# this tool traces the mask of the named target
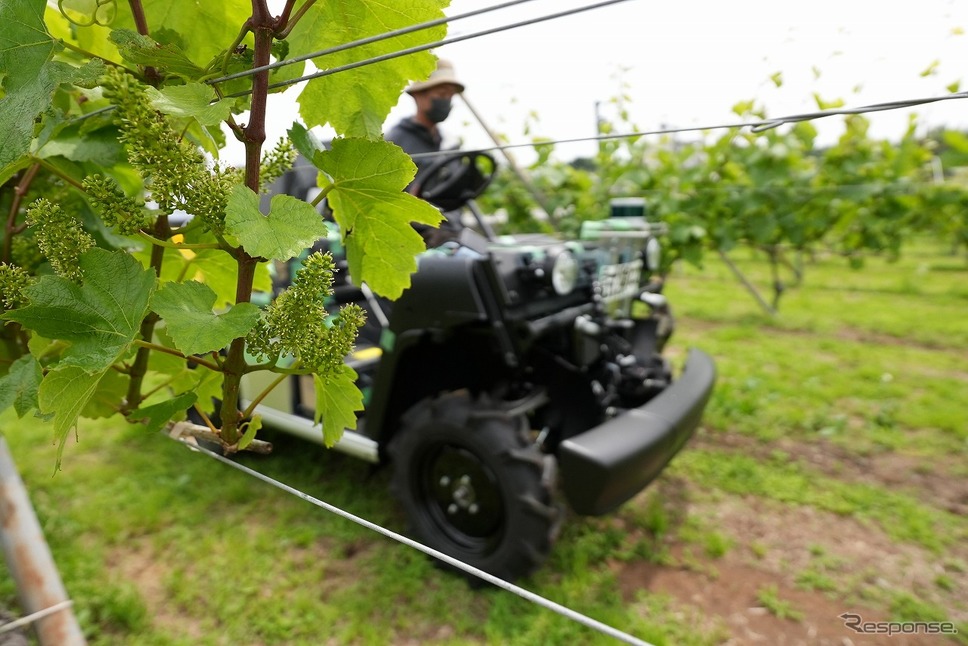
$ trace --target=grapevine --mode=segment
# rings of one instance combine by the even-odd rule
[[[326,230],[313,205],[276,195],[267,211],[259,208],[259,196],[294,163],[296,143],[285,138],[264,152],[269,78],[292,78],[302,66],[255,74],[247,79],[213,83],[215,76],[269,63],[274,56],[298,56],[327,47],[334,34],[352,41],[390,29],[441,18],[443,3],[432,0],[382,17],[363,0],[344,0],[339,7],[308,1],[272,17],[264,0],[240,0],[177,6],[131,0],[64,0],[45,13],[43,0],[20,0],[0,4],[0,23],[5,29],[0,56],[0,127],[9,134],[0,153],[0,206],[7,218],[2,231],[0,381],[17,378],[6,370],[30,351],[42,352],[43,374],[32,400],[18,405],[18,415],[34,410],[50,420],[61,449],[94,398],[136,423],[178,420],[192,404],[211,414],[210,397],[221,400],[219,439],[233,451],[250,444],[259,424],[238,408],[240,379],[257,369],[314,375],[318,387],[339,387],[341,395],[316,414],[329,445],[355,419],[353,373],[342,364],[364,319],[361,309],[350,305],[330,316],[323,304],[332,284],[332,259],[310,254],[292,285],[262,311],[250,302],[258,289],[268,289],[268,265],[302,255]],[[382,123],[407,84],[432,72],[433,55],[421,53],[332,79],[309,82],[299,100],[312,125],[329,122],[337,130],[338,159],[327,161],[328,151],[309,151],[321,172],[325,166],[333,205],[348,191],[369,196],[373,204],[344,200],[334,213],[338,222],[355,222],[349,263],[377,293],[395,295],[409,284],[409,275],[386,264],[362,262],[365,254],[417,254],[422,247],[407,218],[433,224],[439,214],[401,191],[412,176],[408,159],[397,157],[376,129],[357,130],[356,123]],[[246,166],[238,169],[217,160],[224,127],[246,146]],[[367,246],[367,226],[376,221],[389,223],[391,233]],[[375,172],[363,159],[381,159],[400,170]],[[363,55],[382,54],[401,43],[372,44]],[[155,352],[181,360],[181,367],[151,359]],[[441,37],[444,27],[403,40]],[[169,219],[178,211],[190,216],[184,224]],[[344,15],[359,16],[351,25],[342,24]],[[365,83],[379,92],[358,92]],[[28,343],[33,336],[53,343]],[[224,99],[239,91],[246,98]]]

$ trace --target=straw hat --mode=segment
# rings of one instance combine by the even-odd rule
[[[463,92],[465,88],[463,84],[456,78],[453,65],[447,60],[439,59],[436,68],[426,81],[413,83],[404,90],[409,94],[412,94],[444,84],[448,83],[457,86],[459,92]]]

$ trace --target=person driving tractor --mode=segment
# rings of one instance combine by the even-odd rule
[[[444,121],[450,114],[453,96],[464,91],[464,86],[456,77],[453,65],[449,61],[439,60],[436,68],[426,81],[414,83],[405,89],[415,102],[416,112],[414,116],[403,119],[386,133],[385,138],[401,147],[407,154],[414,155],[440,151],[442,139],[438,124]],[[418,158],[414,160],[418,168],[418,174],[434,162],[434,158]]]
[[[441,151],[442,137],[438,125],[450,115],[454,95],[464,91],[465,86],[457,79],[453,65],[448,60],[438,60],[437,66],[426,81],[413,83],[404,90],[414,99],[416,111],[413,116],[402,119],[385,134],[385,139],[397,145],[411,156],[418,155],[414,162],[417,167],[416,176],[406,189],[410,193],[420,196],[421,181],[426,172],[442,160],[436,156],[423,157],[419,155]],[[445,218],[437,229],[419,224],[415,228],[421,233],[428,247],[435,247],[458,237],[461,229],[459,213],[445,213]]]

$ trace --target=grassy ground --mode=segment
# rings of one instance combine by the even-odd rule
[[[839,614],[853,611],[868,620],[954,621],[968,644],[968,465],[963,457],[968,439],[968,264],[924,243],[894,265],[873,258],[859,273],[833,258],[808,264],[805,285],[784,295],[779,317],[763,315],[723,265],[712,261],[701,271],[680,267],[669,286],[680,326],[671,352],[681,360],[687,346],[700,346],[716,357],[721,376],[702,429],[656,484],[611,516],[597,519],[570,518],[548,563],[524,586],[656,644],[709,644],[760,637],[771,643],[868,643],[844,627]],[[472,591],[461,579],[436,570],[424,557],[158,436],[103,420],[83,424],[65,455],[64,471],[52,477],[54,451],[43,427],[7,414],[0,417],[85,631],[94,644],[206,644],[433,643],[570,644],[608,641],[512,595],[493,590]],[[283,436],[274,436],[276,454],[241,458],[245,463],[354,513],[400,531],[405,523],[387,493],[387,473]],[[767,284],[766,266],[739,251],[733,260],[761,284]],[[0,605],[16,606],[14,585],[0,565]]]

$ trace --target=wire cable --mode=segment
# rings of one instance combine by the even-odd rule
[[[205,81],[209,84],[215,84],[248,76],[324,56],[388,39],[441,25],[455,22],[463,19],[522,4],[534,0],[513,0],[497,5],[491,6],[457,15],[420,23],[407,27],[353,41],[296,57],[261,66]]]
[[[893,101],[852,108],[838,108],[767,119],[710,125],[670,128],[624,133],[517,143],[466,150],[460,152],[478,153],[511,149],[586,142],[602,141],[668,134],[675,134],[724,129],[735,129],[750,128],[753,133],[760,133],[787,124],[815,120],[836,115],[854,115],[908,108],[931,103],[968,98],[968,92],[961,92],[943,96]],[[430,158],[455,154],[453,150],[413,154],[412,159]]]
[[[472,575],[506,591],[511,592],[531,602],[596,631],[625,643],[637,646],[654,646],[631,635],[504,580],[390,530],[316,498],[280,481],[202,447],[189,444],[171,434],[172,439],[181,442],[191,450],[205,454],[246,474],[273,486],[327,511],[444,562],[453,567]],[[174,428],[172,433],[178,433]]]
[[[605,0],[605,1],[513,23],[449,38],[377,56],[310,74],[293,79],[278,82],[268,86],[269,90],[278,89],[311,80],[324,77],[435,48],[501,32],[568,16],[628,1],[629,0]],[[250,95],[251,90],[227,95],[225,98],[234,98]]]

